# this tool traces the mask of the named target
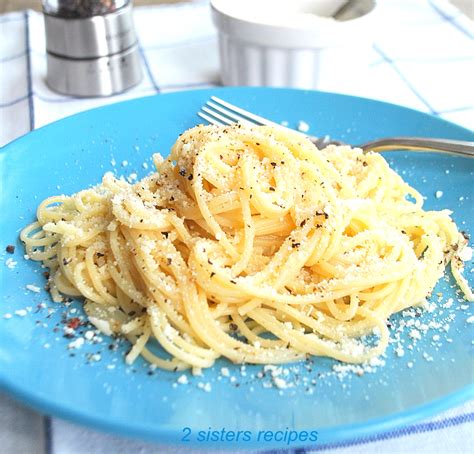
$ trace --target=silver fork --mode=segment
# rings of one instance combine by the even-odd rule
[[[350,146],[361,148],[364,152],[373,151],[403,150],[424,151],[440,152],[469,157],[474,157],[474,142],[446,139],[414,137],[390,137]],[[227,102],[215,96],[211,96],[211,99],[205,104],[197,114],[202,118],[211,124],[218,125],[229,125],[238,122],[252,126],[259,125],[268,125],[286,129],[286,127]],[[345,143],[337,140],[331,140],[328,136],[320,138],[314,136],[306,135],[299,131],[298,132],[309,138],[319,150],[331,144],[338,145],[345,145]]]

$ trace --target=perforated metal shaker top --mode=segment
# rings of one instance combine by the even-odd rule
[[[43,0],[43,11],[47,14],[57,16],[63,18],[85,18],[112,13],[123,7],[131,1],[129,0]]]

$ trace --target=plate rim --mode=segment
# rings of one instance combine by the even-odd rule
[[[122,421],[110,420],[79,408],[73,408],[48,400],[48,396],[34,393],[20,384],[9,381],[7,373],[0,371],[0,390],[13,398],[42,413],[58,417],[79,424],[127,438],[132,438],[167,444],[177,445],[176,430],[141,423],[137,425],[126,424]],[[432,114],[396,104],[358,96],[322,91],[266,87],[217,87],[215,88],[204,88],[153,95],[120,101],[79,112],[52,122],[27,133],[0,147],[0,154],[6,153],[18,146],[28,145],[29,140],[39,137],[51,129],[57,128],[61,122],[70,121],[97,111],[120,108],[124,106],[147,101],[164,96],[191,96],[195,93],[223,94],[227,91],[245,91],[249,92],[270,91],[281,91],[322,95],[332,97],[356,99],[361,102],[398,109],[402,113],[406,112],[424,116],[434,121],[444,123],[462,135],[468,134],[474,138],[474,132],[464,127]],[[396,429],[430,417],[440,412],[474,399],[474,383],[438,398],[404,410],[353,424],[335,425],[321,430],[324,435],[324,446],[331,447],[332,444],[349,440],[365,438],[380,433]],[[211,444],[215,448],[233,449],[227,444],[220,442]],[[244,445],[252,448],[262,447],[255,440]],[[185,445],[210,448],[195,441]],[[306,447],[320,448],[321,444],[317,443]],[[266,446],[270,448],[274,445],[270,443]],[[296,444],[290,448],[297,448]]]
[[[46,397],[31,394],[0,376],[0,391],[5,392],[9,396],[44,415],[58,417],[73,423],[88,427],[93,430],[109,433],[128,439],[143,440],[160,444],[167,444],[175,446],[187,446],[200,447],[204,449],[211,446],[194,441],[184,445],[177,442],[176,430],[141,424],[136,425],[119,422],[99,416],[95,416],[93,412],[89,412],[48,401]],[[310,426],[299,430],[316,430],[324,435],[324,446],[329,448],[338,443],[359,440],[407,426],[423,419],[427,419],[449,409],[474,399],[474,384],[470,384],[440,398],[397,412],[353,424],[349,423],[321,429]],[[212,447],[231,450],[235,448],[224,442],[214,442]],[[301,448],[321,448],[321,444],[316,443],[311,445],[292,445],[290,449]],[[252,440],[244,445],[249,448],[263,448],[256,441]],[[268,448],[279,446],[272,443],[267,443]]]
[[[320,90],[312,90],[282,87],[268,87],[231,86],[227,87],[221,87],[201,88],[163,93],[159,93],[120,101],[84,110],[53,121],[40,127],[25,133],[0,147],[0,153],[8,151],[10,147],[26,140],[30,137],[34,137],[38,134],[42,133],[51,127],[55,127],[57,123],[67,120],[67,121],[94,112],[102,110],[113,109],[121,105],[131,104],[165,96],[169,96],[182,95],[205,92],[221,92],[237,90],[252,91],[284,91],[302,93],[315,93],[325,96],[354,99],[378,105],[387,105],[393,108],[412,113],[425,116],[433,120],[441,122],[458,129],[460,133],[468,134],[472,136],[474,141],[474,131],[433,114],[429,112],[425,112],[409,107],[393,103],[360,96]]]

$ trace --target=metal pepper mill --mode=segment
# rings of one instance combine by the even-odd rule
[[[47,65],[47,83],[50,88],[59,93],[81,97],[108,96],[122,92],[138,84],[143,76],[138,45],[133,23],[131,2],[127,0],[43,0],[43,7],[46,35]]]

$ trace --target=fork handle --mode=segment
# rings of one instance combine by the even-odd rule
[[[384,151],[406,149],[404,150],[426,151],[430,151],[446,153],[467,157],[474,157],[474,142],[445,139],[437,139],[413,137],[397,137],[391,138],[380,139],[357,146],[365,151]]]

